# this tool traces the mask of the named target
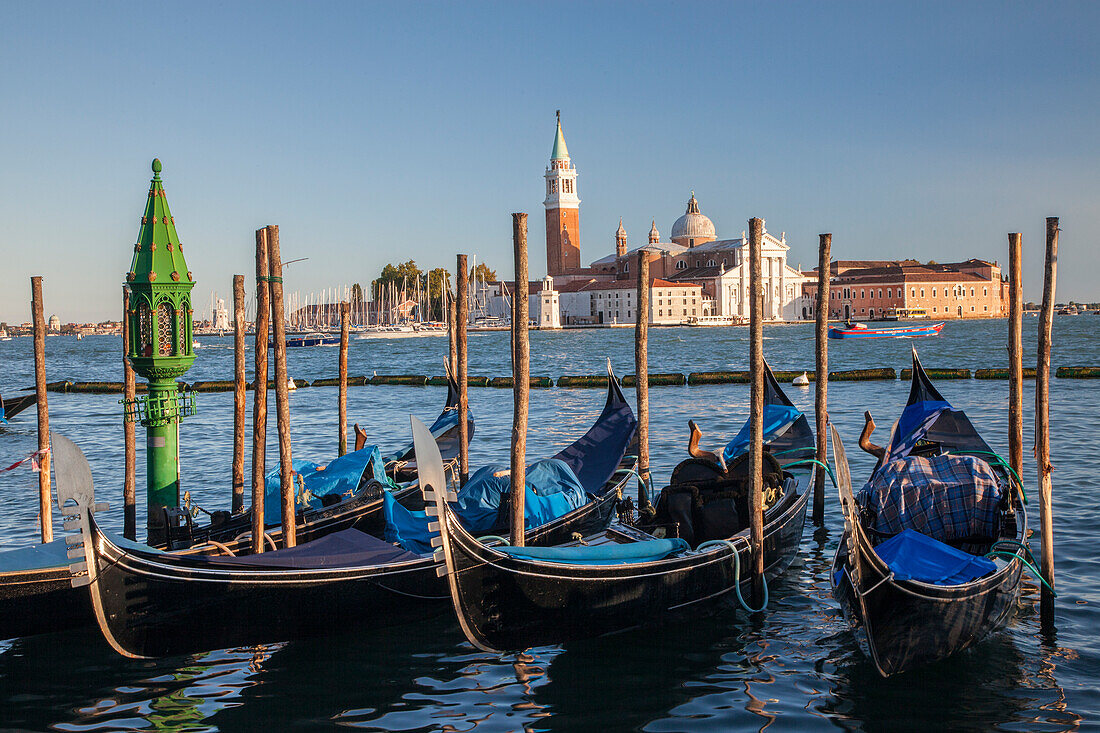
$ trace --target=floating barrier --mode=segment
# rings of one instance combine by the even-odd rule
[[[373,375],[369,381],[369,385],[386,385],[409,386],[427,386],[428,377],[421,375]]]
[[[894,368],[881,368],[879,369],[862,369],[838,371],[829,373],[829,381],[860,381],[883,380],[896,380],[898,376]]]
[[[975,370],[974,375],[974,379],[994,380],[1009,379],[1009,370],[1006,368],[984,368]],[[1023,377],[1026,379],[1034,379],[1036,375],[1036,368],[1023,368]]]
[[[1069,367],[1059,367],[1056,371],[1055,377],[1059,378],[1100,378],[1100,367],[1071,366]]]
[[[124,386],[122,382],[73,382],[68,385],[67,392],[74,393],[99,394],[110,394],[117,393],[121,394],[124,390]]]
[[[334,378],[325,378],[314,380],[309,386],[317,387],[324,386],[339,386],[340,380],[338,376]],[[352,377],[347,377],[347,386],[365,386],[370,384],[369,379],[365,376],[358,376]]]
[[[428,378],[427,385],[430,386],[439,386],[444,387],[449,386],[449,379],[445,376],[433,376]]]
[[[608,384],[608,379],[607,375],[592,376],[578,375],[574,376],[560,376],[557,381],[557,386],[561,388],[606,388]]]
[[[751,373],[747,371],[720,371],[718,372],[695,372],[688,375],[687,384],[692,385],[720,384],[741,383],[751,383]]]
[[[533,388],[548,388],[553,386],[553,380],[549,377],[530,376],[529,381],[529,385]],[[490,380],[488,386],[496,388],[512,388],[514,385],[513,377],[495,377]]]
[[[925,368],[925,370],[929,377],[936,380],[955,379],[971,379],[971,369],[964,369]],[[911,380],[912,372],[912,368],[904,368],[901,373],[901,380]]]
[[[659,373],[661,374],[650,373],[648,376],[648,386],[681,386],[687,383],[685,375],[677,373]],[[636,386],[636,375],[631,374],[622,376],[621,383],[623,387],[632,387]]]
[[[192,384],[191,389],[197,392],[224,392],[233,391],[235,387],[235,382],[226,380],[216,380],[212,381],[199,381]]]
[[[46,390],[49,392],[57,392],[61,393],[68,392],[72,382],[68,380],[62,380],[60,381],[50,382],[46,384]],[[34,391],[33,387],[26,391]]]

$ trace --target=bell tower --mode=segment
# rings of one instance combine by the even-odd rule
[[[580,267],[579,228],[579,199],[576,189],[577,172],[571,162],[562,131],[559,110],[557,114],[557,128],[550,163],[545,172],[546,196],[544,201],[546,219],[547,274],[555,276]]]

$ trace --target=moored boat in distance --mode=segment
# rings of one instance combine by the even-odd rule
[[[290,337],[286,339],[286,347],[290,348],[295,347],[302,347],[325,346],[339,345],[341,338],[335,335],[328,335],[318,332],[308,334],[301,336]],[[269,348],[274,348],[274,343],[272,340],[269,344]]]
[[[842,326],[831,326],[828,330],[828,337],[834,339],[873,338],[906,338],[932,336],[938,335],[944,326],[944,322],[939,322],[926,325],[918,325],[894,327],[881,327],[873,328],[861,323],[849,323]]]
[[[691,317],[681,322],[681,325],[692,327],[740,326],[748,323],[747,318],[740,316],[732,316],[713,315],[705,316]]]

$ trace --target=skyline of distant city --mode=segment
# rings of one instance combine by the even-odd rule
[[[136,17],[126,6],[4,6],[0,21],[9,32],[0,57],[10,72],[0,84],[11,111],[0,151],[6,162],[0,190],[0,239],[9,285],[0,294],[0,321],[18,325],[29,318],[29,275],[44,275],[45,310],[73,322],[115,320],[154,156],[164,161],[164,183],[196,281],[196,314],[212,290],[228,296],[233,273],[252,274],[253,230],[270,223],[280,224],[285,258],[309,257],[288,271],[289,288],[306,292],[372,280],[386,263],[414,259],[423,268],[454,267],[454,254],[465,251],[509,277],[511,211],[529,212],[532,280],[544,274],[543,179],[558,108],[579,175],[581,265],[613,253],[620,216],[633,245],[644,242],[652,220],[665,233],[693,190],[722,236],[736,237],[753,215],[765,218],[770,232],[786,231],[790,265],[813,269],[818,232],[832,231],[835,259],[1007,260],[1007,232],[1024,232],[1026,300],[1040,300],[1044,216],[1062,217],[1058,302],[1099,300],[1092,275],[1100,264],[1100,182],[1097,178],[1100,56],[1091,37],[1100,8],[1072,3],[1039,9],[979,3],[956,6],[635,4],[557,7],[431,4],[413,12],[398,5],[153,7]],[[296,30],[275,47],[263,40]]]

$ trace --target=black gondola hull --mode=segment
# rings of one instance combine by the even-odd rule
[[[895,580],[869,544],[861,544],[858,568],[854,574],[849,553],[837,553],[832,570],[833,592],[846,618],[859,638],[860,644],[884,677],[945,659],[977,643],[1006,624],[1015,611],[1023,566],[1019,561],[1012,561],[992,575],[964,585],[942,586]],[[861,578],[862,597],[851,581],[852,576]],[[1016,538],[1022,542],[1026,523],[1022,522]],[[844,548],[850,539],[846,532],[839,543]]]
[[[720,604],[736,605],[734,590],[737,576],[732,549],[726,548],[650,563],[609,567],[535,564],[504,556],[479,543],[447,521],[454,564],[455,599],[467,633],[482,648],[505,651],[570,641],[673,620],[687,614],[696,614]],[[809,493],[804,492],[765,528],[765,577],[771,581],[791,564],[801,542]],[[740,562],[740,590],[747,601],[751,592],[750,555],[746,535],[734,540]]]

